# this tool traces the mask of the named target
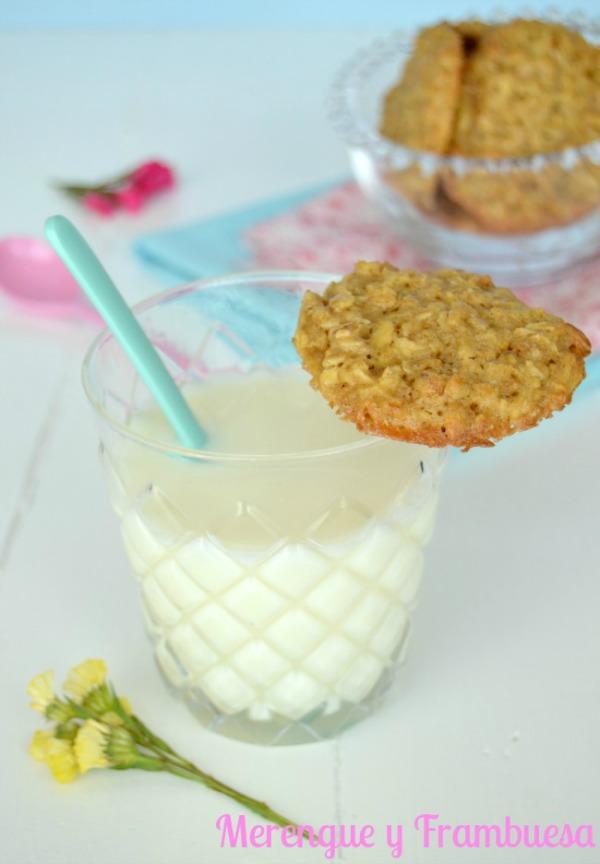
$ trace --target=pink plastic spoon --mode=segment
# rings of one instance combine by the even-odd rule
[[[43,317],[76,320],[86,320],[101,324],[103,320],[88,301],[75,280],[49,244],[35,236],[14,236],[0,238],[0,291],[25,312]]]

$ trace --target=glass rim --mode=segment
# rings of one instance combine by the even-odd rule
[[[387,37],[375,39],[354,53],[339,70],[331,86],[328,102],[329,119],[334,129],[348,148],[364,148],[376,159],[396,161],[405,165],[419,163],[427,173],[446,168],[460,174],[476,170],[504,173],[520,170],[538,171],[548,164],[563,163],[568,168],[579,160],[588,159],[595,164],[600,163],[600,137],[581,145],[564,147],[554,151],[541,152],[519,157],[496,157],[448,155],[412,148],[386,138],[366,118],[363,111],[354,103],[353,96],[357,89],[366,82],[373,71],[394,58],[400,59],[411,54],[413,32],[396,31]],[[555,23],[561,23],[580,33],[590,31],[600,38],[600,18],[588,16],[583,13],[572,17],[547,14],[537,19]],[[486,23],[500,23],[514,16],[502,15],[498,17],[490,16],[477,16]]]
[[[232,453],[217,451],[192,449],[176,444],[169,444],[137,433],[129,426],[113,417],[100,402],[96,395],[92,371],[93,362],[102,346],[115,338],[105,326],[94,339],[85,354],[82,365],[82,382],[84,391],[95,412],[117,433],[139,444],[171,457],[178,457],[201,462],[253,463],[257,462],[271,464],[300,461],[341,455],[370,447],[381,446],[387,439],[376,436],[365,436],[364,440],[360,440],[332,447],[272,454]],[[262,281],[331,283],[340,279],[341,275],[306,271],[257,270],[248,271],[196,280],[158,292],[133,305],[131,310],[137,318],[148,309],[166,300],[170,300],[197,290],[218,286]]]

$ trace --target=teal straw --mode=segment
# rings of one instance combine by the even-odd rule
[[[151,393],[174,431],[181,446],[192,449],[202,449],[206,444],[207,437],[158,354],[90,246],[71,222],[63,216],[57,215],[46,220],[45,229],[47,239],[103,319],[109,329],[120,344]]]

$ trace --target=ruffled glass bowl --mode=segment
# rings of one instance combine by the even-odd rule
[[[384,95],[398,80],[400,69],[411,53],[411,41],[404,33],[377,41],[355,56],[338,74],[331,93],[330,116],[347,149],[354,174],[365,195],[376,204],[389,228],[396,231],[433,265],[489,273],[502,284],[519,286],[542,282],[600,252],[600,141],[551,153],[538,154],[525,158],[473,158],[437,155],[404,147],[380,135],[379,126]],[[580,32],[589,42],[600,43],[600,24],[578,15],[560,22]]]

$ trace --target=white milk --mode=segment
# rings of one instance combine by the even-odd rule
[[[300,372],[223,375],[185,392],[209,437],[209,449],[225,455],[196,462],[170,456],[130,441],[106,455],[113,475],[113,503],[122,520],[123,537],[132,568],[140,579],[144,609],[160,666],[172,685],[188,695],[202,693],[222,715],[242,714],[251,720],[298,719],[318,709],[328,714],[365,699],[404,646],[422,570],[422,548],[431,534],[436,504],[435,475],[441,459],[435,450],[365,437],[337,417]],[[162,417],[155,411],[133,418],[132,427],[139,434],[156,441],[173,441]],[[258,458],[238,459],[235,454],[255,454]],[[307,452],[341,448],[321,455]]]

